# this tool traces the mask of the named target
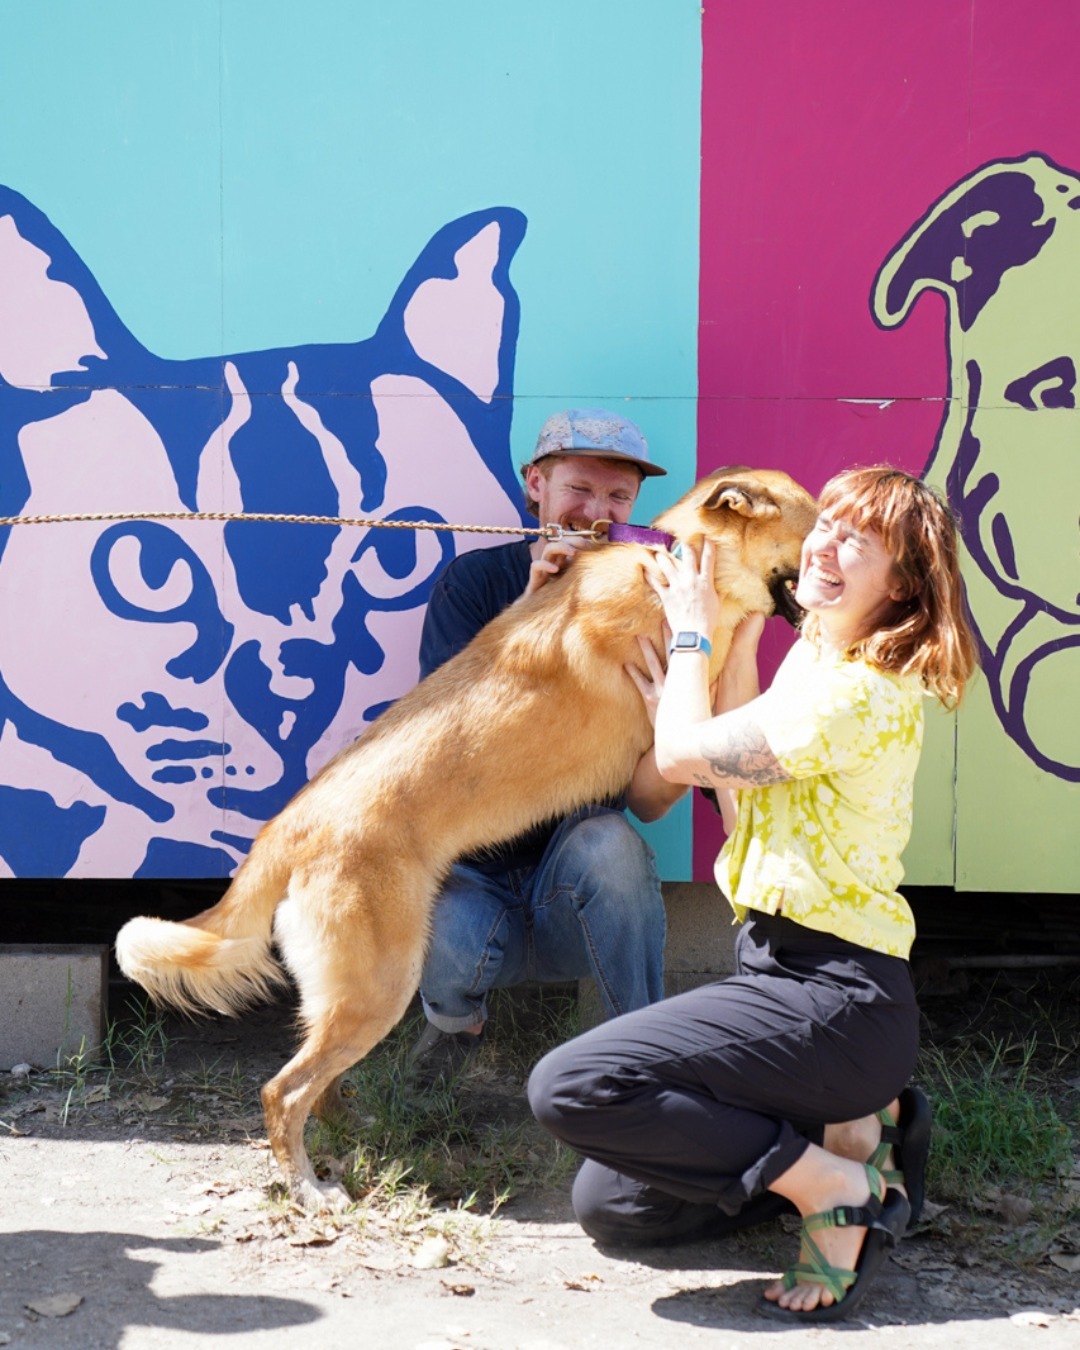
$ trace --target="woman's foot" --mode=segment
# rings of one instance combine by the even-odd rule
[[[819,1261],[839,1272],[855,1272],[867,1234],[866,1226],[829,1224],[804,1233],[798,1266],[791,1269],[799,1274],[794,1280],[791,1273],[767,1286],[763,1293],[764,1300],[795,1313],[805,1313],[840,1302],[840,1288],[812,1278],[811,1273]],[[801,1160],[772,1187],[794,1202],[804,1218],[830,1213],[839,1209],[866,1208],[871,1200],[871,1175],[863,1164],[811,1145]],[[877,1200],[884,1199],[884,1184],[878,1176]],[[805,1163],[809,1164],[804,1176],[794,1177],[793,1173]]]

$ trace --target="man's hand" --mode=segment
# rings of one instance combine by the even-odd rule
[[[539,590],[550,578],[559,574],[572,560],[578,550],[589,545],[586,539],[572,540],[564,538],[547,542],[540,556],[531,562],[527,585],[520,598],[524,598]]]

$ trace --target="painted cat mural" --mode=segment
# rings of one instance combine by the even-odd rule
[[[889,256],[876,279],[871,302],[876,322],[887,329],[903,323],[920,294],[938,290],[946,299],[949,388],[946,412],[924,476],[947,492],[962,521],[966,551],[965,578],[996,712],[1005,731],[1038,767],[1067,781],[1080,781],[1080,501],[1080,415],[1076,407],[1077,366],[1080,362],[1080,177],[1037,154],[991,162],[961,181],[932,206]]]
[[[490,537],[401,530],[243,523],[138,522],[0,527],[0,876],[223,876],[232,871],[257,831],[315,770],[416,679],[419,627],[430,584],[448,556]],[[476,212],[440,229],[404,278],[374,336],[365,341],[175,361],[149,353],[120,321],[83,262],[41,212],[15,192],[0,188],[0,515],[169,510],[246,511],[513,525],[523,519],[508,443],[519,306],[507,272],[526,222],[511,208]]]

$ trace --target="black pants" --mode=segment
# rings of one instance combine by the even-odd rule
[[[729,1230],[770,1217],[787,1206],[766,1188],[797,1161],[811,1141],[820,1142],[824,1125],[861,1118],[885,1106],[909,1082],[918,1048],[918,1012],[907,962],[862,948],[779,917],[753,913],[736,941],[737,975],[612,1020],[552,1052],[537,1065],[528,1084],[531,1107],[544,1127],[588,1159],[574,1186],[575,1211],[586,1230],[601,1241],[645,1241]]]

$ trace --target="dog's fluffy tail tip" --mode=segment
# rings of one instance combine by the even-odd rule
[[[284,974],[272,955],[268,943],[259,938],[224,938],[211,931],[188,924],[140,916],[127,922],[117,936],[115,946],[119,965],[124,975],[141,985],[155,1001],[190,1014],[214,1010],[234,1016],[252,1003],[268,999],[284,981]]]

